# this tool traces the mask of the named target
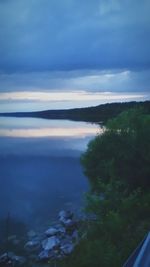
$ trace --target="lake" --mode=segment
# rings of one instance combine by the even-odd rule
[[[0,218],[7,218],[8,214],[13,218],[20,220],[34,228],[44,224],[48,221],[55,219],[59,210],[64,209],[69,209],[78,212],[82,206],[84,192],[88,191],[88,183],[87,179],[84,175],[80,163],[80,155],[86,148],[88,143],[100,130],[99,125],[82,122],[78,122],[63,120],[50,120],[34,118],[6,118],[1,117],[0,120]]]

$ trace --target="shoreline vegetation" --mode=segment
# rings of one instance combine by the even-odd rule
[[[147,235],[149,231],[150,223],[149,209],[150,205],[150,111],[141,107],[135,108],[132,107],[110,120],[105,125],[106,129],[103,134],[96,136],[89,144],[87,149],[81,157],[81,161],[85,174],[88,178],[90,185],[90,190],[86,195],[85,211],[91,216],[89,220],[85,221],[84,231],[86,232],[85,237],[76,248],[72,255],[59,265],[61,267],[119,267],[123,266],[129,257]],[[134,255],[133,264],[135,263],[137,255]]]
[[[83,154],[81,158],[81,162],[83,166],[85,175],[88,177],[91,189],[86,195],[86,204],[85,208],[86,212],[92,215],[93,220],[89,220],[86,225],[87,233],[86,237],[79,245],[66,264],[59,266],[68,267],[92,267],[121,267],[149,232],[150,222],[149,210],[150,204],[150,112],[142,107],[128,109],[115,118],[108,121],[105,125],[106,129],[103,134],[96,136],[89,144],[87,149]],[[133,260],[135,264],[137,254]]]
[[[112,103],[107,104],[103,104],[96,106],[92,107],[80,108],[69,109],[53,110],[36,111],[30,112],[10,112],[0,113],[0,117],[4,116],[5,117],[28,117],[35,118],[54,119],[63,119],[61,120],[67,119],[77,121],[81,121],[97,123],[105,122],[110,119],[114,118],[122,112],[127,110],[131,108],[137,108],[141,107],[150,112],[150,101],[138,102],[132,102]]]
[[[88,179],[90,186],[90,190],[86,193],[85,200],[85,213],[87,214],[84,221],[82,221],[82,238],[70,255],[61,260],[55,261],[55,266],[62,267],[118,267],[123,266],[127,259],[147,234],[149,230],[150,222],[149,210],[150,204],[150,109],[150,101],[142,102],[118,103],[102,105],[97,107],[67,111],[68,113],[63,114],[61,119],[67,118],[79,120],[83,119],[90,122],[98,122],[103,121],[105,124],[105,131],[101,134],[97,135],[88,145],[87,150],[81,155],[81,162],[84,172]],[[46,118],[59,117],[62,111],[58,111],[58,117],[46,110],[45,113],[17,113],[10,115],[15,116],[23,117],[28,114],[29,117],[34,114],[34,117],[46,116]],[[49,256],[45,265],[39,265],[36,258],[34,262],[35,265],[25,264],[26,267],[41,266],[48,267],[54,265]],[[51,256],[51,248],[47,253]],[[70,117],[66,116],[70,113]]]

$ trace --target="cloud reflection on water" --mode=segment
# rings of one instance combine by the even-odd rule
[[[95,124],[91,124],[83,122],[78,122],[63,120],[63,122],[60,120],[48,120],[29,118],[1,118],[0,123],[0,137],[8,137],[29,138],[43,138],[48,137],[55,138],[53,137],[60,138],[64,137],[73,138],[82,138],[95,135],[100,131],[100,128]]]
[[[0,129],[0,136],[11,137],[31,138],[48,137],[58,137],[56,138],[63,137],[70,137],[74,138],[79,137],[84,137],[92,135],[98,133],[98,131],[97,127],[89,128],[83,127],[81,128],[67,128],[69,129],[63,128],[55,128],[29,129]]]

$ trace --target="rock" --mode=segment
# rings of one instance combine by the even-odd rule
[[[59,219],[61,222],[61,219],[67,219],[65,220],[69,219],[72,219],[73,217],[73,213],[70,211],[65,211],[63,210],[59,212],[58,217],[59,215]]]
[[[7,263],[9,259],[8,254],[9,253],[5,253],[1,255],[0,258],[0,266],[3,266],[1,265]]]
[[[52,237],[46,239],[42,242],[42,246],[44,250],[50,250],[56,248],[60,245],[60,241],[56,236],[52,236]]]
[[[58,223],[60,224],[56,224],[55,227],[57,229],[58,235],[63,234],[67,231],[66,230],[64,226],[61,225],[63,224]]]
[[[7,252],[9,253],[5,253],[0,256],[0,266],[5,267],[10,266],[14,267],[12,266],[19,266],[25,263],[26,261],[27,260],[23,257],[15,255],[13,252]]]
[[[63,238],[66,233],[66,231],[65,227],[64,227],[60,225],[56,225],[55,227],[50,227],[46,232],[45,230],[45,235],[48,237],[57,236],[59,238]]]
[[[32,250],[30,251],[36,250],[40,248],[40,242],[37,240],[30,240],[32,241],[28,241],[25,245],[24,248],[28,250]]]
[[[12,258],[12,259],[15,263],[19,265],[23,265],[26,261],[25,257],[19,256],[14,255]]]
[[[55,225],[54,227],[50,227],[45,233],[48,238],[42,241],[42,245],[43,251],[42,250],[38,257],[40,261],[47,261],[50,259],[62,259],[68,255],[71,254],[74,249],[75,245],[76,243],[77,245],[78,238],[77,225],[76,221],[73,220],[73,213],[69,211],[61,211],[59,214],[59,220],[61,224]],[[74,242],[75,244],[72,243]]]
[[[75,229],[76,231],[77,226],[77,222],[70,219],[61,219],[61,222],[62,224],[65,228],[66,233],[68,234],[72,234]]]
[[[58,232],[59,236],[62,236],[66,234],[66,229],[64,227],[60,226],[58,228]]]
[[[27,251],[28,262],[33,262],[37,263],[37,255],[38,255],[38,261],[42,262],[47,266],[49,260],[60,260],[66,257],[72,253],[75,247],[79,242],[77,227],[77,222],[73,218],[73,213],[70,211],[66,211],[62,210],[59,214],[59,221],[57,225],[57,221],[49,228],[43,233],[36,233],[32,230],[27,233],[28,238],[28,242],[26,243],[24,247]],[[26,258],[16,255],[12,252],[8,252],[10,253],[5,253],[0,256],[0,267],[15,267],[23,265],[23,266],[27,265],[26,262]],[[18,240],[14,234],[13,236],[9,236],[8,240],[13,244],[18,245],[22,240]],[[40,248],[42,250],[40,253]]]
[[[66,219],[68,220],[64,220],[62,221],[65,227],[72,227],[76,225],[76,222],[70,219]]]
[[[77,225],[76,221],[73,220],[73,213],[69,211],[63,211],[59,212],[59,220],[61,224],[65,227],[66,231],[68,231],[68,230],[72,232],[72,231],[76,229]]]
[[[49,260],[49,252],[47,250],[43,250],[43,252],[42,250],[38,256],[38,260],[42,261],[46,261]]]
[[[74,249],[74,245],[70,242],[71,243],[67,243],[61,246],[60,248],[65,255],[68,255],[72,253]]]
[[[66,235],[61,241],[61,246],[63,246],[69,243],[72,243],[72,239],[70,235]]]
[[[50,237],[58,234],[59,232],[59,230],[53,227],[50,227],[45,233],[47,237]]]
[[[41,261],[47,261],[51,259],[51,260],[54,259],[52,260],[56,259],[54,260],[58,259],[62,259],[64,256],[63,252],[59,249],[55,249],[53,250],[45,250],[41,251],[41,252],[38,256],[38,260]]]

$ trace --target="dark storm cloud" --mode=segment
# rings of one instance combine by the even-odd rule
[[[0,39],[0,72],[37,71],[87,69],[137,69],[146,69],[150,67],[150,55],[149,51],[150,43],[150,19],[149,15],[150,9],[150,4],[149,0],[135,0],[131,1],[107,0],[51,0],[0,0],[0,26],[1,30]]]
[[[73,91],[77,91],[81,90],[91,92],[149,92],[150,88],[149,84],[150,70],[131,71],[129,70],[100,70],[78,70],[74,71],[49,71],[21,73],[6,73],[0,74],[0,92],[9,92],[16,91],[14,92],[25,91],[31,92],[36,91],[46,91],[44,92],[53,91],[63,91],[67,92]]]

